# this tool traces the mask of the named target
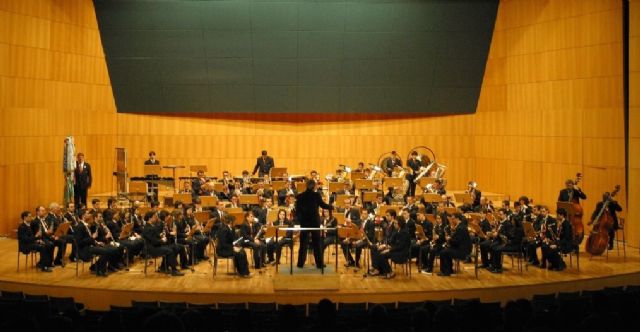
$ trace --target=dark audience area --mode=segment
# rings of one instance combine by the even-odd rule
[[[155,302],[133,302],[130,307],[112,306],[109,311],[97,311],[86,309],[71,298],[61,298],[2,291],[0,299],[0,331],[18,331],[25,332],[50,330],[61,331],[102,331],[106,332],[129,331],[177,332],[188,331],[378,331],[555,331],[572,332],[635,330],[640,326],[640,286],[627,286],[592,291],[572,292],[532,296],[532,300],[522,299],[508,302],[504,307],[499,303],[485,303],[475,299],[455,299],[444,301],[373,303],[334,303],[328,300],[323,300],[316,304],[300,305],[286,305],[271,303],[224,303],[202,304]]]

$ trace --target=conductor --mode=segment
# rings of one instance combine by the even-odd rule
[[[332,206],[324,202],[320,194],[316,190],[316,183],[314,179],[307,181],[307,188],[305,192],[297,195],[295,206],[296,216],[302,228],[316,228],[320,227],[320,217],[318,212],[320,207],[329,210],[333,210]],[[314,255],[317,268],[324,268],[322,249],[322,242],[319,231],[301,231],[300,236],[300,246],[298,254],[298,259],[297,268],[303,268],[307,254],[309,233],[311,233],[311,243],[314,251]]]

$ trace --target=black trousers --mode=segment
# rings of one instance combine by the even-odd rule
[[[21,252],[25,254],[35,250],[39,253],[39,260],[36,267],[42,268],[51,266],[53,262],[52,260],[53,254],[53,245],[50,241],[45,241],[42,244],[38,243],[33,243],[28,245],[21,248]]]
[[[84,187],[74,186],[74,199],[75,209],[79,209],[80,208],[80,204],[82,204],[82,206],[87,207],[87,198],[88,188]]]
[[[99,257],[95,264],[98,272],[106,272],[107,264],[117,258],[118,254],[118,249],[114,247],[110,246],[92,246],[88,249],[90,254]]]
[[[435,245],[429,249],[428,254],[427,261],[426,259],[426,264],[423,265],[423,269],[433,270],[434,263],[436,256],[440,255],[440,254],[443,249],[443,245],[441,244],[437,244]]]
[[[502,269],[502,263],[503,253],[506,252],[515,252],[521,249],[518,246],[502,245],[498,245],[494,247],[492,247],[491,262],[491,266],[494,268],[498,269]]]
[[[540,262],[537,255],[537,248],[541,245],[535,240],[531,241],[528,241],[525,245],[525,247],[527,258],[530,263],[537,264]]]
[[[178,268],[177,267],[177,256],[180,250],[177,244],[168,244],[156,247],[148,247],[148,253],[153,257],[158,257],[162,256],[163,258],[161,265],[163,267],[174,269]]]
[[[444,248],[440,253],[440,269],[442,273],[449,274],[453,274],[453,258],[460,259],[464,259],[466,255],[465,253],[457,249],[451,248]]]
[[[262,267],[263,258],[266,257],[266,245],[260,241],[260,245],[252,241],[247,240],[242,243],[242,247],[244,248],[248,248],[252,249],[253,254],[252,254],[254,262],[254,268],[258,269]]]
[[[323,243],[319,231],[301,231],[300,236],[300,247],[298,253],[298,260],[297,265],[300,269],[304,266],[309,243],[309,235],[311,235],[311,245],[313,249],[316,267],[320,268],[324,266],[323,260],[322,247]]]
[[[430,249],[431,251],[430,242],[426,241],[421,245],[417,246],[418,251],[417,258],[420,263],[420,267],[422,268],[426,268],[428,264]],[[433,265],[433,261],[431,261],[431,268]]]
[[[542,263],[545,264],[547,260],[548,261],[550,265],[551,268],[557,268],[564,264],[564,262],[562,258],[561,253],[558,247],[552,249],[549,245],[543,244],[541,248],[542,251],[543,261]]]
[[[242,248],[241,250],[237,251],[234,250],[233,257],[233,259],[234,265],[238,273],[239,274],[244,276],[249,275],[249,270],[248,261],[246,253]]]
[[[377,253],[374,258],[373,267],[378,270],[380,274],[387,274],[392,272],[392,270],[391,266],[389,262],[390,257],[390,253],[388,252],[384,252],[386,253]]]
[[[56,257],[55,255],[54,263],[56,263],[61,264],[63,258],[66,251],[67,240],[66,235],[65,237],[61,237],[56,240],[50,239],[49,240],[57,250]]]

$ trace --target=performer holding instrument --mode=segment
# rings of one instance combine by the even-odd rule
[[[463,259],[469,255],[472,249],[472,245],[470,237],[466,218],[461,214],[455,214],[448,219],[450,220],[453,234],[447,238],[446,246],[440,253],[440,271],[439,276],[450,276],[453,272],[453,258]]]
[[[566,188],[560,191],[558,198],[558,202],[566,202],[571,203],[572,206],[571,211],[568,211],[568,218],[571,224],[574,237],[574,243],[579,244],[581,243],[584,237],[584,227],[582,219],[583,217],[583,209],[580,203],[580,199],[587,199],[586,195],[578,186],[579,181],[583,178],[581,173],[577,173],[575,180],[569,179],[565,183]]]
[[[30,223],[31,223],[31,214],[28,210],[21,213],[21,222],[18,228],[18,247],[20,252],[24,254],[28,254],[32,251],[37,251],[39,254],[39,260],[36,265],[42,272],[52,272],[53,243],[52,243],[41,238],[36,237],[37,233],[34,233]]]
[[[601,202],[598,202],[588,224],[589,225],[594,225],[586,243],[586,251],[594,255],[601,255],[605,250],[609,250],[613,249],[613,243],[616,231],[619,227],[617,212],[622,211],[622,207],[613,199],[620,189],[620,185],[617,185],[612,193],[606,192],[603,194],[603,198]]]

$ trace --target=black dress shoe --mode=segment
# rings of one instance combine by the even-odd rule
[[[55,260],[54,262],[54,266],[63,266],[63,262],[60,260]]]
[[[73,257],[69,257],[69,261],[72,262],[76,262],[77,260],[77,258]]]
[[[448,273],[440,272],[436,275],[441,276],[447,277],[451,276],[451,273]]]
[[[106,277],[107,275],[108,274],[104,271],[97,271],[96,274],[96,276],[101,277]]]
[[[183,273],[176,269],[175,269],[171,271],[171,276],[184,276],[184,273]]]
[[[45,267],[41,268],[41,271],[44,272],[52,272],[54,271],[50,268],[48,267]]]

